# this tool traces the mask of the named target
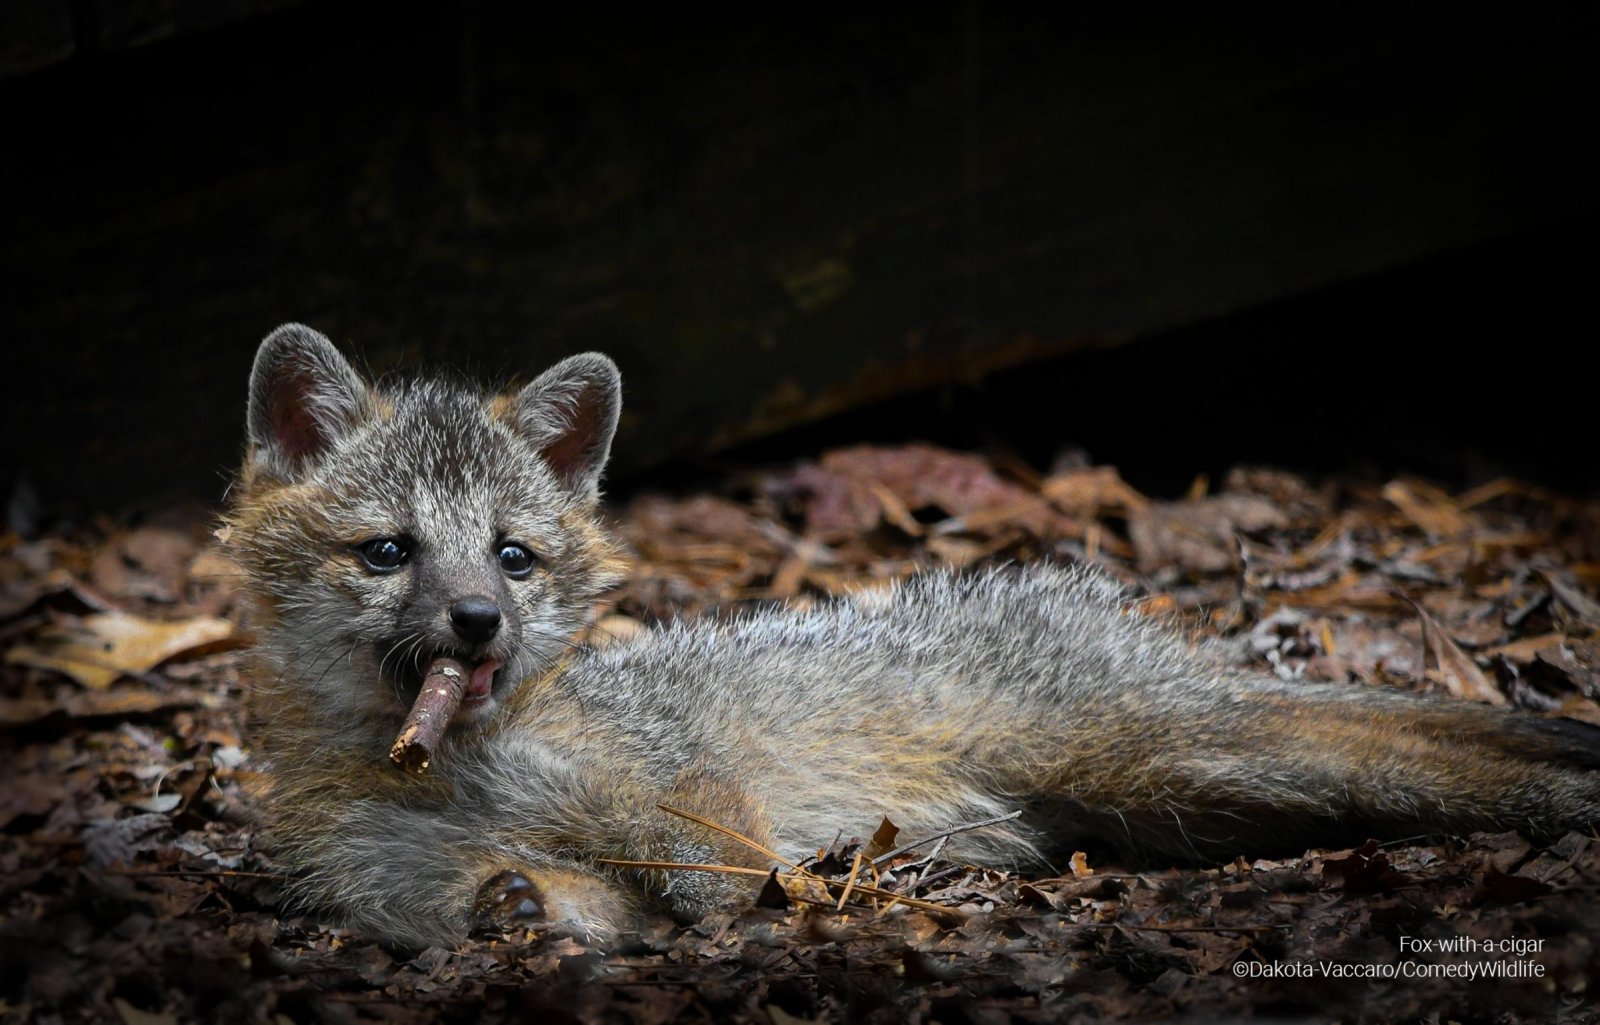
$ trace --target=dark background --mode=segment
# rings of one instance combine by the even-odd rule
[[[586,9],[477,3],[421,11],[332,0],[14,2],[0,6],[0,325],[1,487],[31,491],[47,510],[114,510],[171,497],[217,498],[241,445],[245,377],[258,338],[285,319],[312,323],[381,371],[433,362],[525,377],[573,350],[603,348],[623,365],[628,402],[615,485],[668,482],[707,462],[782,457],[834,442],[917,437],[1009,447],[1042,467],[1063,447],[1082,447],[1147,490],[1180,490],[1194,473],[1259,460],[1310,470],[1417,471],[1460,485],[1506,470],[1584,492],[1595,489],[1593,344],[1600,19],[1593,4],[1299,10],[1300,5],[1058,5],[1057,11],[936,4],[902,8]]]

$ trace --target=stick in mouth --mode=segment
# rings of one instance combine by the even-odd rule
[[[405,720],[389,755],[391,761],[411,776],[418,777],[425,773],[453,718],[463,701],[472,672],[461,660],[440,655],[431,660],[427,666],[420,692]]]

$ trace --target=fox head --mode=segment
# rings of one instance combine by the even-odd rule
[[[388,727],[402,718],[419,691],[424,667],[434,655],[451,654],[474,666],[473,681],[454,724],[469,729],[487,723],[512,687],[558,662],[597,594],[616,581],[614,550],[596,521],[599,486],[620,411],[621,380],[614,362],[597,352],[567,358],[518,391],[494,395],[436,379],[380,387],[367,383],[321,333],[290,323],[269,334],[257,352],[249,386],[247,454],[226,521],[226,547],[245,570],[263,617],[261,645],[279,686],[304,687],[303,701],[334,720]]]

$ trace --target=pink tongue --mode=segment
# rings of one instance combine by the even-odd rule
[[[492,658],[477,665],[472,671],[467,692],[465,696],[469,699],[481,699],[491,694],[493,675],[500,666],[501,662]]]

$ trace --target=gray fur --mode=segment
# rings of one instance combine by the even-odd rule
[[[621,411],[621,376],[614,362],[603,354],[590,352],[563,359],[521,390],[517,398],[518,420],[526,437],[540,450],[546,461],[570,490],[585,496],[597,495],[600,477],[609,455]]]
[[[298,899],[384,938],[414,944],[452,942],[465,932],[480,885],[511,868],[539,885],[549,928],[602,939],[624,928],[641,902],[690,918],[749,899],[740,876],[605,869],[600,859],[767,864],[708,830],[657,810],[657,803],[685,806],[797,858],[842,830],[867,836],[885,815],[910,836],[1023,808],[1021,821],[959,836],[950,852],[992,864],[1033,864],[1093,844],[1141,858],[1228,859],[1386,835],[1517,827],[1544,834],[1600,819],[1600,783],[1575,767],[1600,749],[1587,727],[1365,688],[1296,684],[1220,668],[1126,607],[1118,587],[1093,569],[1041,565],[969,576],[934,572],[889,589],[800,611],[773,608],[725,623],[683,622],[601,651],[573,649],[566,640],[614,574],[594,517],[598,480],[615,426],[620,383],[613,363],[594,354],[561,362],[509,401],[434,381],[369,392],[314,332],[284,328],[264,342],[251,385],[253,456],[237,491],[229,531],[264,617],[253,685],[256,726],[276,771],[270,819],[281,857],[299,870]],[[410,700],[395,665],[456,648],[444,615],[453,596],[492,594],[507,617],[493,644],[463,655],[504,661],[503,684],[480,714],[463,717],[425,779],[409,780],[384,761]],[[322,446],[292,458],[269,452],[277,419],[257,425],[261,394],[302,396]],[[390,534],[412,539],[417,555],[401,574],[369,575],[353,563],[352,545]],[[539,571],[526,580],[507,580],[493,562],[494,544],[512,535],[542,554]],[[284,366],[313,370],[290,390],[274,378]]]
[[[280,326],[267,336],[258,349],[251,373],[247,422],[256,461],[271,472],[285,477],[296,473],[306,461],[318,457],[358,422],[367,410],[367,386],[327,338],[306,326],[291,323]]]

